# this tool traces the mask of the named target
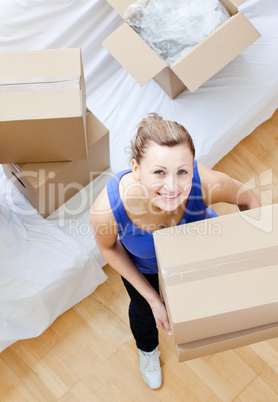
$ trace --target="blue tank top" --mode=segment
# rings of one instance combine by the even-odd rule
[[[157,263],[152,232],[145,231],[135,226],[128,216],[120,197],[119,188],[119,181],[124,175],[131,172],[131,169],[120,172],[106,183],[106,187],[111,208],[118,226],[118,238],[125,248],[136,265],[142,273],[157,273],[158,271]],[[181,220],[178,224],[179,225],[209,218],[217,217],[217,214],[210,208],[205,205],[203,201],[201,189],[201,184],[196,160],[194,160],[194,165],[192,187],[189,195],[185,212]]]

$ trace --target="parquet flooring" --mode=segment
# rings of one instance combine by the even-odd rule
[[[104,269],[109,279],[91,295],[61,316],[40,336],[34,339],[19,341],[5,350],[0,355],[0,402],[58,401],[62,402],[89,401],[118,402],[155,401],[172,402],[187,401],[216,402],[220,401],[251,402],[263,402],[278,401],[278,338],[182,363],[177,362],[171,338],[160,330],[160,341],[161,361],[164,379],[162,387],[155,391],[149,389],[143,382],[139,374],[136,348],[129,330],[127,314],[128,298],[118,275],[108,265]],[[258,196],[262,198],[263,205],[278,202],[278,110],[272,118],[259,127],[239,144],[215,166],[215,168],[251,185]],[[218,204],[215,208],[219,214],[229,213],[235,210],[233,206]]]

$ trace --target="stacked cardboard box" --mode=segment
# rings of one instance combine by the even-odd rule
[[[57,209],[100,174],[109,167],[110,162],[109,155],[109,133],[106,127],[88,110],[87,113],[88,159],[45,163],[7,164],[3,165],[4,171],[16,187],[20,190],[43,217],[46,217]]]
[[[199,88],[200,86],[224,67],[260,37],[259,33],[244,15],[238,11],[237,6],[244,2],[244,0],[220,0],[222,4],[226,7],[231,17],[229,19],[186,54],[169,67],[130,26],[126,22],[103,42],[104,46],[142,87],[153,78],[168,95],[173,99],[187,88],[192,92]],[[110,5],[124,18],[124,12],[130,5],[134,3],[134,0],[107,0]]]
[[[0,53],[0,80],[1,84],[0,99],[0,163],[21,163],[59,161],[87,158],[86,115],[86,95],[81,53],[80,49],[56,49],[52,50]]]
[[[80,49],[57,49],[37,51],[2,53],[0,57],[0,79],[2,86],[0,93],[1,108],[0,113],[0,161],[3,165],[4,172],[44,218],[48,216],[101,173],[109,167],[109,133],[105,126],[86,108],[86,95],[81,53]]]
[[[278,276],[278,204],[236,213],[212,219],[174,227],[155,232],[154,239],[159,268],[160,288],[165,301],[171,325],[172,333],[179,361],[182,361],[241,346],[278,336],[278,294],[277,290]]]

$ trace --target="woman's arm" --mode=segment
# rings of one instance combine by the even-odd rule
[[[129,282],[148,302],[153,312],[157,325],[165,330],[170,336],[170,327],[164,303],[160,296],[136,266],[122,245],[117,239],[118,231],[117,225],[112,211],[110,205],[106,189],[104,189],[99,196],[93,205],[90,212],[90,221],[95,237],[96,242],[107,263]]]
[[[200,164],[198,164],[198,168],[201,181],[204,204],[209,205],[220,202],[224,202],[237,205],[240,211],[256,208],[261,206],[261,204],[251,189],[246,185],[238,181],[223,173],[216,171],[211,170]]]

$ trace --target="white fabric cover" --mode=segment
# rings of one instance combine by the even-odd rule
[[[0,193],[0,253],[1,257],[0,276],[0,351],[19,339],[34,337],[43,332],[58,316],[94,291],[96,287],[106,279],[106,275],[95,258],[70,236],[62,232],[58,226],[42,218],[38,213],[34,214],[30,205],[26,203],[25,197],[16,189],[16,194],[12,200]],[[11,182],[1,173],[0,180],[1,189],[5,191],[7,187],[11,187]],[[20,212],[24,210],[24,215]]]
[[[7,199],[5,191],[8,181],[0,170],[0,278],[0,351],[17,340],[39,335],[62,313],[90,293],[106,278],[101,268],[105,263],[96,245],[88,223],[89,207],[112,173],[128,167],[129,159],[126,149],[139,121],[150,112],[157,112],[165,118],[178,121],[188,129],[194,139],[198,161],[209,167],[213,166],[241,140],[272,115],[278,105],[278,0],[248,0],[239,7],[263,36],[193,94],[186,90],[174,100],[170,99],[155,82],[151,81],[142,88],[136,82],[101,45],[102,40],[122,24],[122,20],[105,0],[10,0],[0,2],[0,52],[52,48],[80,47],[82,51],[87,91],[87,106],[110,129],[111,168],[82,191],[87,203],[80,205],[80,194],[74,197],[46,220],[42,219],[19,192],[14,189],[12,200]],[[29,211],[28,216],[17,209],[14,205]]]

